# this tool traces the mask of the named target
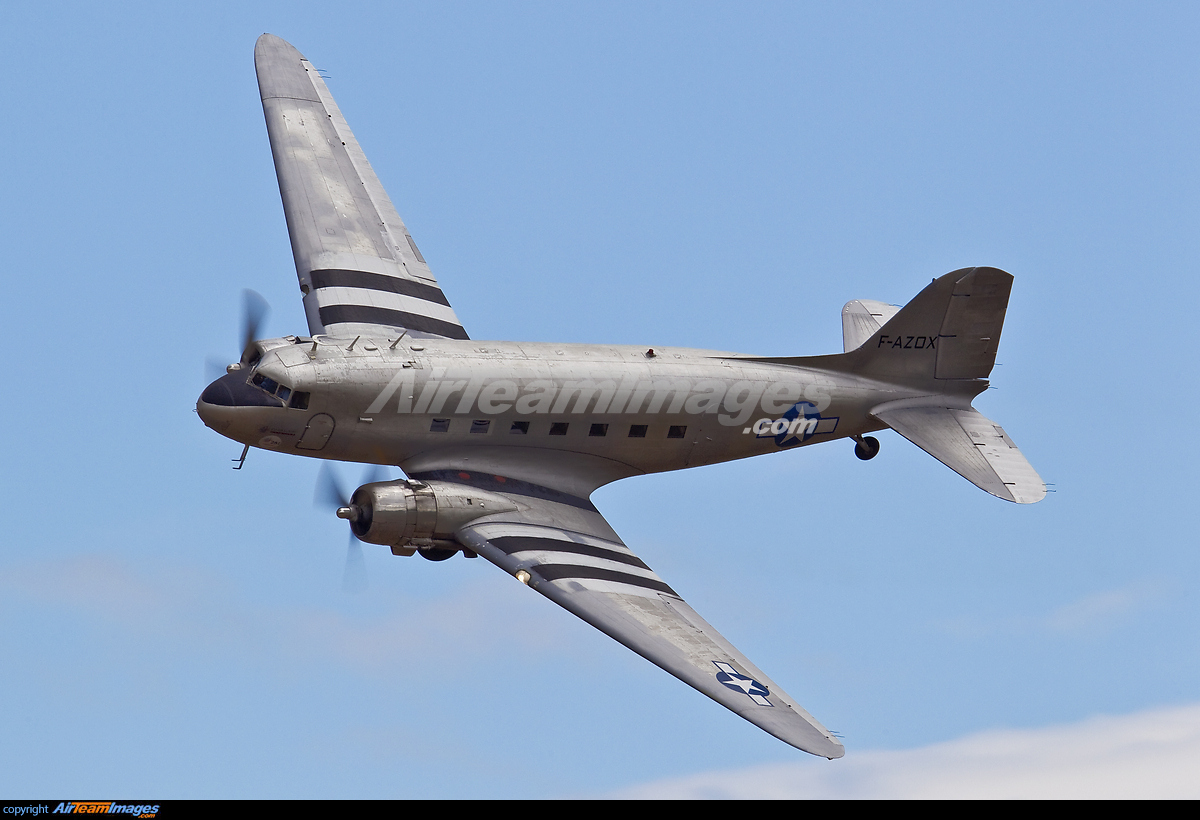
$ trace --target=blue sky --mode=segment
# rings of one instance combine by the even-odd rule
[[[1193,4],[1037,3],[757,4],[752,7],[693,3],[236,3],[192,7],[50,3],[9,10],[0,38],[6,57],[2,214],[6,235],[7,372],[0,617],[0,796],[140,794],[169,797],[542,797],[620,793],[715,772],[766,771],[802,787],[830,767],[985,737],[1165,714],[1195,725],[1200,689],[1194,362],[1200,124],[1195,101],[1200,13]],[[905,302],[933,277],[965,265],[997,265],[1016,277],[993,385],[975,404],[1008,431],[1056,493],[1029,509],[990,498],[891,432],[875,461],[859,463],[847,442],[615,484],[593,498],[626,542],[713,624],[825,724],[846,736],[847,759],[833,764],[795,753],[480,561],[423,562],[368,549],[369,591],[342,594],[345,525],[311,506],[317,463],[257,450],[233,473],[238,447],[204,428],[193,412],[209,357],[236,357],[239,290],[252,287],[273,305],[265,334],[302,332],[303,318],[251,60],[255,38],[266,30],[288,39],[329,75],[329,86],[472,338],[673,345],[791,355],[840,351],[840,306],[851,298]]]

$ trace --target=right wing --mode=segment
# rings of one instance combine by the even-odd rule
[[[671,587],[629,550],[589,501],[522,481],[444,469],[414,476],[423,480],[449,480],[506,496],[519,509],[478,519],[455,533],[459,543],[528,584],[531,588],[722,705],[781,740],[804,751],[831,759],[844,755],[842,744],[690,607]]]
[[[411,337],[469,338],[405,227],[317,70],[292,45],[273,35],[263,33],[255,47],[255,63],[266,122],[309,327],[312,334],[389,336],[406,330]]]

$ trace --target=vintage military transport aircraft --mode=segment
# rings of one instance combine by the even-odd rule
[[[844,353],[809,357],[763,357],[694,349],[470,340],[314,66],[288,43],[265,33],[255,45],[257,77],[308,324],[308,335],[259,340],[250,325],[241,359],[204,390],[196,409],[207,426],[248,447],[334,460],[398,466],[408,479],[368,482],[336,506],[358,540],[390,547],[394,554],[442,560],[458,553],[487,560],[678,678],[788,744],[831,760],[844,754],[841,742],[735,648],[622,542],[588,498],[596,488],[623,477],[710,464],[839,439],[852,439],[859,459],[873,458],[880,445],[868,433],[890,427],[988,493],[1024,505],[1045,495],[1044,483],[1003,430],[971,407],[993,368],[1013,277],[990,267],[963,268],[935,279],[903,308],[859,299],[842,308]]]

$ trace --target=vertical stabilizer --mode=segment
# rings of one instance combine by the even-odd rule
[[[853,368],[856,372],[885,378],[916,381],[987,378],[993,368],[1013,278],[1010,274],[996,268],[977,267],[957,270],[936,279],[859,346]]]

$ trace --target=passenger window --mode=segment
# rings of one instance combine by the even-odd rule
[[[525,421],[514,421],[511,426],[510,430],[510,434],[514,434],[523,435],[528,434],[529,428],[529,422]]]
[[[431,423],[430,432],[448,432],[450,423],[450,419],[447,418],[441,419],[434,418]]]
[[[473,420],[471,424],[470,433],[475,434],[485,434],[488,432],[490,425],[490,420]]]
[[[631,425],[628,437],[635,438],[645,438],[647,434],[648,425]]]
[[[677,438],[681,439],[685,437],[686,433],[686,426],[670,426],[667,437],[670,438]]]
[[[593,423],[590,427],[589,436],[598,437],[602,437],[607,435],[608,424]]]
[[[551,423],[550,431],[549,434],[553,436],[566,436],[568,428],[568,423],[561,422]]]

